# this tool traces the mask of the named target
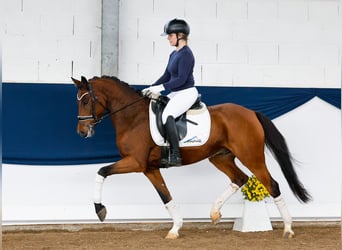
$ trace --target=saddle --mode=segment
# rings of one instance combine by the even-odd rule
[[[155,100],[152,104],[152,110],[156,116],[156,125],[158,129],[159,132],[166,142],[166,134],[163,123],[162,122],[162,114],[166,106],[170,99],[166,96],[162,95],[160,95],[157,100]],[[188,111],[182,114],[182,115],[175,119],[178,135],[178,139],[181,140],[187,135],[187,122],[191,123],[195,125],[199,125],[197,123],[188,119],[187,118],[187,113]],[[201,95],[198,95],[198,97],[195,102],[190,108],[189,110],[199,110],[203,108],[203,105],[201,101]]]

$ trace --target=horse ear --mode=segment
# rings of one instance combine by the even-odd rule
[[[72,80],[77,87],[78,88],[80,88],[81,84],[82,83],[78,80],[72,77],[71,78]]]
[[[84,83],[86,87],[88,83],[88,82],[86,78],[83,76],[81,76],[81,81],[83,85]]]

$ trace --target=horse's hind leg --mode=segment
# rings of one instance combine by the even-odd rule
[[[281,195],[277,196],[279,197],[274,198],[274,202],[276,205],[281,215],[284,222],[284,226],[283,237],[288,238],[292,238],[294,235],[294,233],[291,227],[292,225],[292,218]]]
[[[235,156],[228,151],[225,150],[209,158],[210,162],[214,164],[216,167],[224,173],[230,178],[231,182],[227,189],[216,199],[212,206],[210,214],[213,223],[216,224],[221,220],[221,214],[220,210],[225,202],[229,199],[229,197],[237,191],[241,186],[247,182],[248,176],[241,171],[236,165],[234,161]]]
[[[236,165],[234,161],[235,156],[227,151],[223,151],[208,159],[215,165],[215,166],[229,177],[232,183],[228,187],[215,201],[212,207],[211,212],[211,218],[214,224],[218,223],[221,217],[220,209],[229,197],[233,194],[243,185],[247,182],[248,176],[241,171]],[[295,235],[291,228],[292,223],[292,219],[290,214],[287,209],[285,202],[282,197],[280,192],[278,183],[272,178],[267,169],[265,163],[263,163],[258,167],[254,164],[248,164],[253,166],[249,168],[256,176],[265,186],[268,190],[273,198],[274,198],[274,202],[278,209],[283,219],[284,223],[284,237],[291,238]],[[264,157],[259,161],[264,162]]]
[[[283,236],[287,238],[291,238],[295,235],[291,228],[292,224],[292,218],[282,197],[281,194],[278,183],[273,179],[268,170],[265,163],[264,154],[260,154],[261,158],[259,159],[258,157],[253,160],[245,161],[241,161],[244,165],[248,167],[251,171],[257,178],[267,189],[273,198],[274,202],[277,207],[284,222],[284,231]]]
[[[258,168],[258,170],[251,171],[254,173],[258,180],[260,180],[263,184],[269,191],[274,200],[274,204],[276,205],[284,223],[284,229],[283,236],[286,238],[292,238],[294,235],[294,233],[291,227],[292,227],[292,218],[288,210],[285,202],[281,195],[281,194],[278,183],[273,179],[267,169],[265,164],[262,164],[265,166],[262,168]],[[266,184],[266,183],[270,183],[271,184]]]
[[[167,187],[159,170],[160,169],[155,169],[153,170],[148,170],[144,172],[145,176],[149,179],[157,191],[160,197],[165,205],[165,207],[168,211],[173,221],[173,226],[165,238],[168,239],[175,239],[179,237],[179,231],[183,224],[183,219],[180,213],[178,205],[174,203]]]

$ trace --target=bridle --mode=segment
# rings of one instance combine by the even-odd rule
[[[81,101],[83,97],[89,94],[91,99],[92,110],[91,115],[81,116],[77,115],[78,121],[84,121],[91,120],[95,121],[89,126],[93,127],[99,123],[104,119],[111,116],[116,113],[127,108],[128,107],[140,101],[146,97],[143,96],[132,102],[119,108],[116,110],[110,112],[106,106],[100,102],[95,94],[92,86],[90,82],[87,82],[87,87],[88,91],[84,93],[80,96],[77,95],[77,101]],[[106,110],[106,113],[100,117],[97,116],[95,107],[97,102],[98,103]]]
[[[95,125],[101,122],[103,118],[98,118],[97,116],[95,107],[97,102],[106,110],[108,109],[100,102],[98,100],[94,93],[92,86],[88,81],[87,86],[88,92],[83,93],[80,97],[77,94],[77,100],[81,102],[82,98],[89,94],[91,98],[92,112],[91,112],[92,114],[91,115],[83,116],[77,116],[78,120],[81,121],[93,120],[94,121],[93,125]]]

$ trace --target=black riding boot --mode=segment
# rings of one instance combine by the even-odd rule
[[[177,129],[175,121],[173,117],[172,116],[168,116],[165,126],[167,134],[167,137],[170,144],[170,155],[169,166],[178,166],[182,165],[182,160],[180,155],[179,144]]]

